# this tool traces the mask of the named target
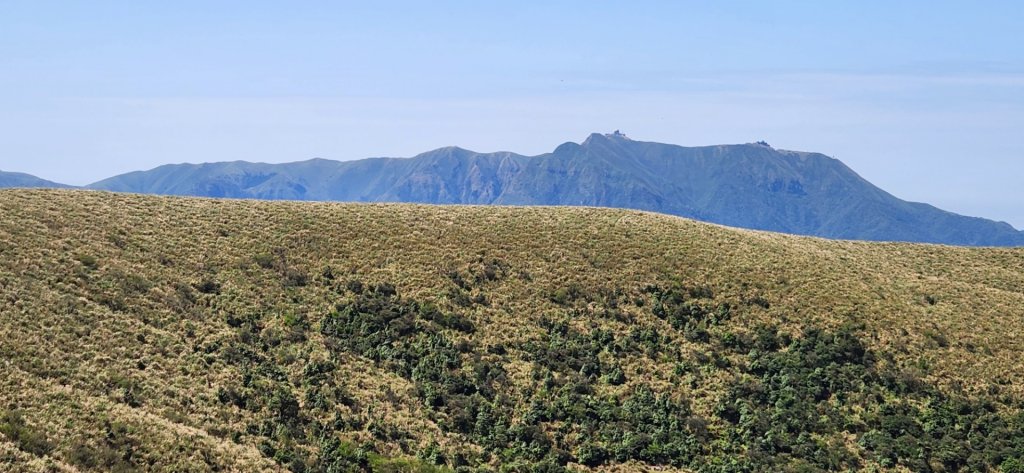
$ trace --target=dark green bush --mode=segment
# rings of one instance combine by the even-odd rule
[[[201,293],[206,294],[220,294],[221,289],[221,285],[216,281],[208,278],[194,284],[195,289]]]
[[[47,438],[45,431],[32,426],[26,423],[21,412],[16,410],[5,410],[0,413],[0,433],[16,444],[23,451],[38,456],[42,456],[49,453],[53,450],[54,446]]]
[[[1024,473],[1024,457],[1020,458],[1008,458],[1001,463],[999,467],[999,473]]]

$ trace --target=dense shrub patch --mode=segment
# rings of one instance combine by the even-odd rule
[[[856,470],[870,463],[919,471],[977,471],[996,468],[1014,472],[1024,445],[1024,417],[1005,414],[989,404],[950,396],[885,362],[886,356],[869,350],[853,326],[831,331],[811,328],[794,337],[767,325],[741,330],[728,326],[733,308],[715,300],[711,288],[648,287],[632,297],[619,288],[591,294],[575,288],[551,299],[563,309],[540,321],[538,335],[514,343],[478,344],[471,340],[477,329],[468,316],[428,302],[402,297],[392,284],[351,280],[343,284],[346,297],[319,320],[319,331],[330,352],[359,355],[415,385],[414,395],[441,429],[481,448],[479,452],[432,443],[416,453],[419,460],[401,468],[422,469],[435,465],[464,469],[500,467],[508,471],[564,471],[571,462],[593,467],[627,462],[682,467],[702,472],[814,471]],[[355,415],[355,399],[333,382],[336,365],[330,360],[311,361],[302,369],[302,386],[297,389],[264,351],[274,342],[260,336],[266,332],[259,318],[230,316],[226,322],[238,330],[243,344],[220,348],[225,360],[244,366],[244,385],[217,391],[221,403],[261,413],[264,420],[250,425],[247,434],[262,437],[261,452],[295,471],[383,471],[394,466],[375,453],[372,445],[354,446],[340,440],[336,433],[365,429],[382,442],[404,442],[408,433]],[[673,380],[698,380],[708,373],[725,371],[729,380],[711,416],[696,413],[681,390],[655,390],[646,378],[631,379],[624,367],[637,361],[674,363]],[[490,280],[488,265],[472,276],[453,273],[454,290],[467,293]],[[531,380],[525,385],[511,385],[506,367],[516,361],[529,364]],[[603,319],[628,324],[628,331],[597,328],[582,331],[571,321]],[[666,323],[647,326],[622,310],[629,303]],[[310,328],[299,317],[285,315],[285,325],[299,331]],[[680,339],[704,348],[693,353],[680,349]],[[317,421],[333,414],[334,422]]]

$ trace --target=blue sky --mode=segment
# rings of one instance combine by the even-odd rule
[[[374,156],[406,156],[454,144],[479,151],[511,150],[527,154],[545,153],[565,141],[581,141],[590,132],[620,129],[636,139],[691,145],[767,141],[778,148],[817,151],[839,158],[870,181],[904,199],[928,202],[952,211],[1006,221],[1024,229],[1024,7],[1018,2],[869,1],[677,2],[255,2],[61,2],[0,0],[0,169],[27,172],[62,182],[84,184],[119,173],[170,163],[233,160],[283,162],[319,157],[343,160]]]

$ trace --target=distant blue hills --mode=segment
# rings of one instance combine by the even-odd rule
[[[593,134],[581,143],[566,142],[547,155],[525,156],[509,152],[479,153],[455,147],[441,148],[409,158],[374,158],[343,162],[320,159],[281,164],[269,164],[240,161],[197,164],[176,164],[115,176],[86,186],[90,189],[137,193],[211,197],[363,202],[408,202],[438,204],[562,205],[628,208],[658,212],[736,227],[842,239],[921,242],[976,246],[1024,246],[1024,233],[1006,223],[955,214],[926,204],[903,201],[871,184],[841,162],[822,154],[779,150],[762,143],[692,147],[632,140],[618,133]],[[57,187],[61,185],[22,174],[0,173],[0,187]]]
[[[28,174],[15,172],[8,172],[0,171],[0,188],[71,188],[71,186],[50,181]]]

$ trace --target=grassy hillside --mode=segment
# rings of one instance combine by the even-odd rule
[[[451,207],[242,201],[155,197],[79,191],[0,190],[0,471],[429,471],[437,469],[524,471],[594,468],[606,471],[644,470],[653,465],[676,471],[1022,471],[1024,444],[1024,250],[841,242],[738,230],[643,212],[584,208]]]

